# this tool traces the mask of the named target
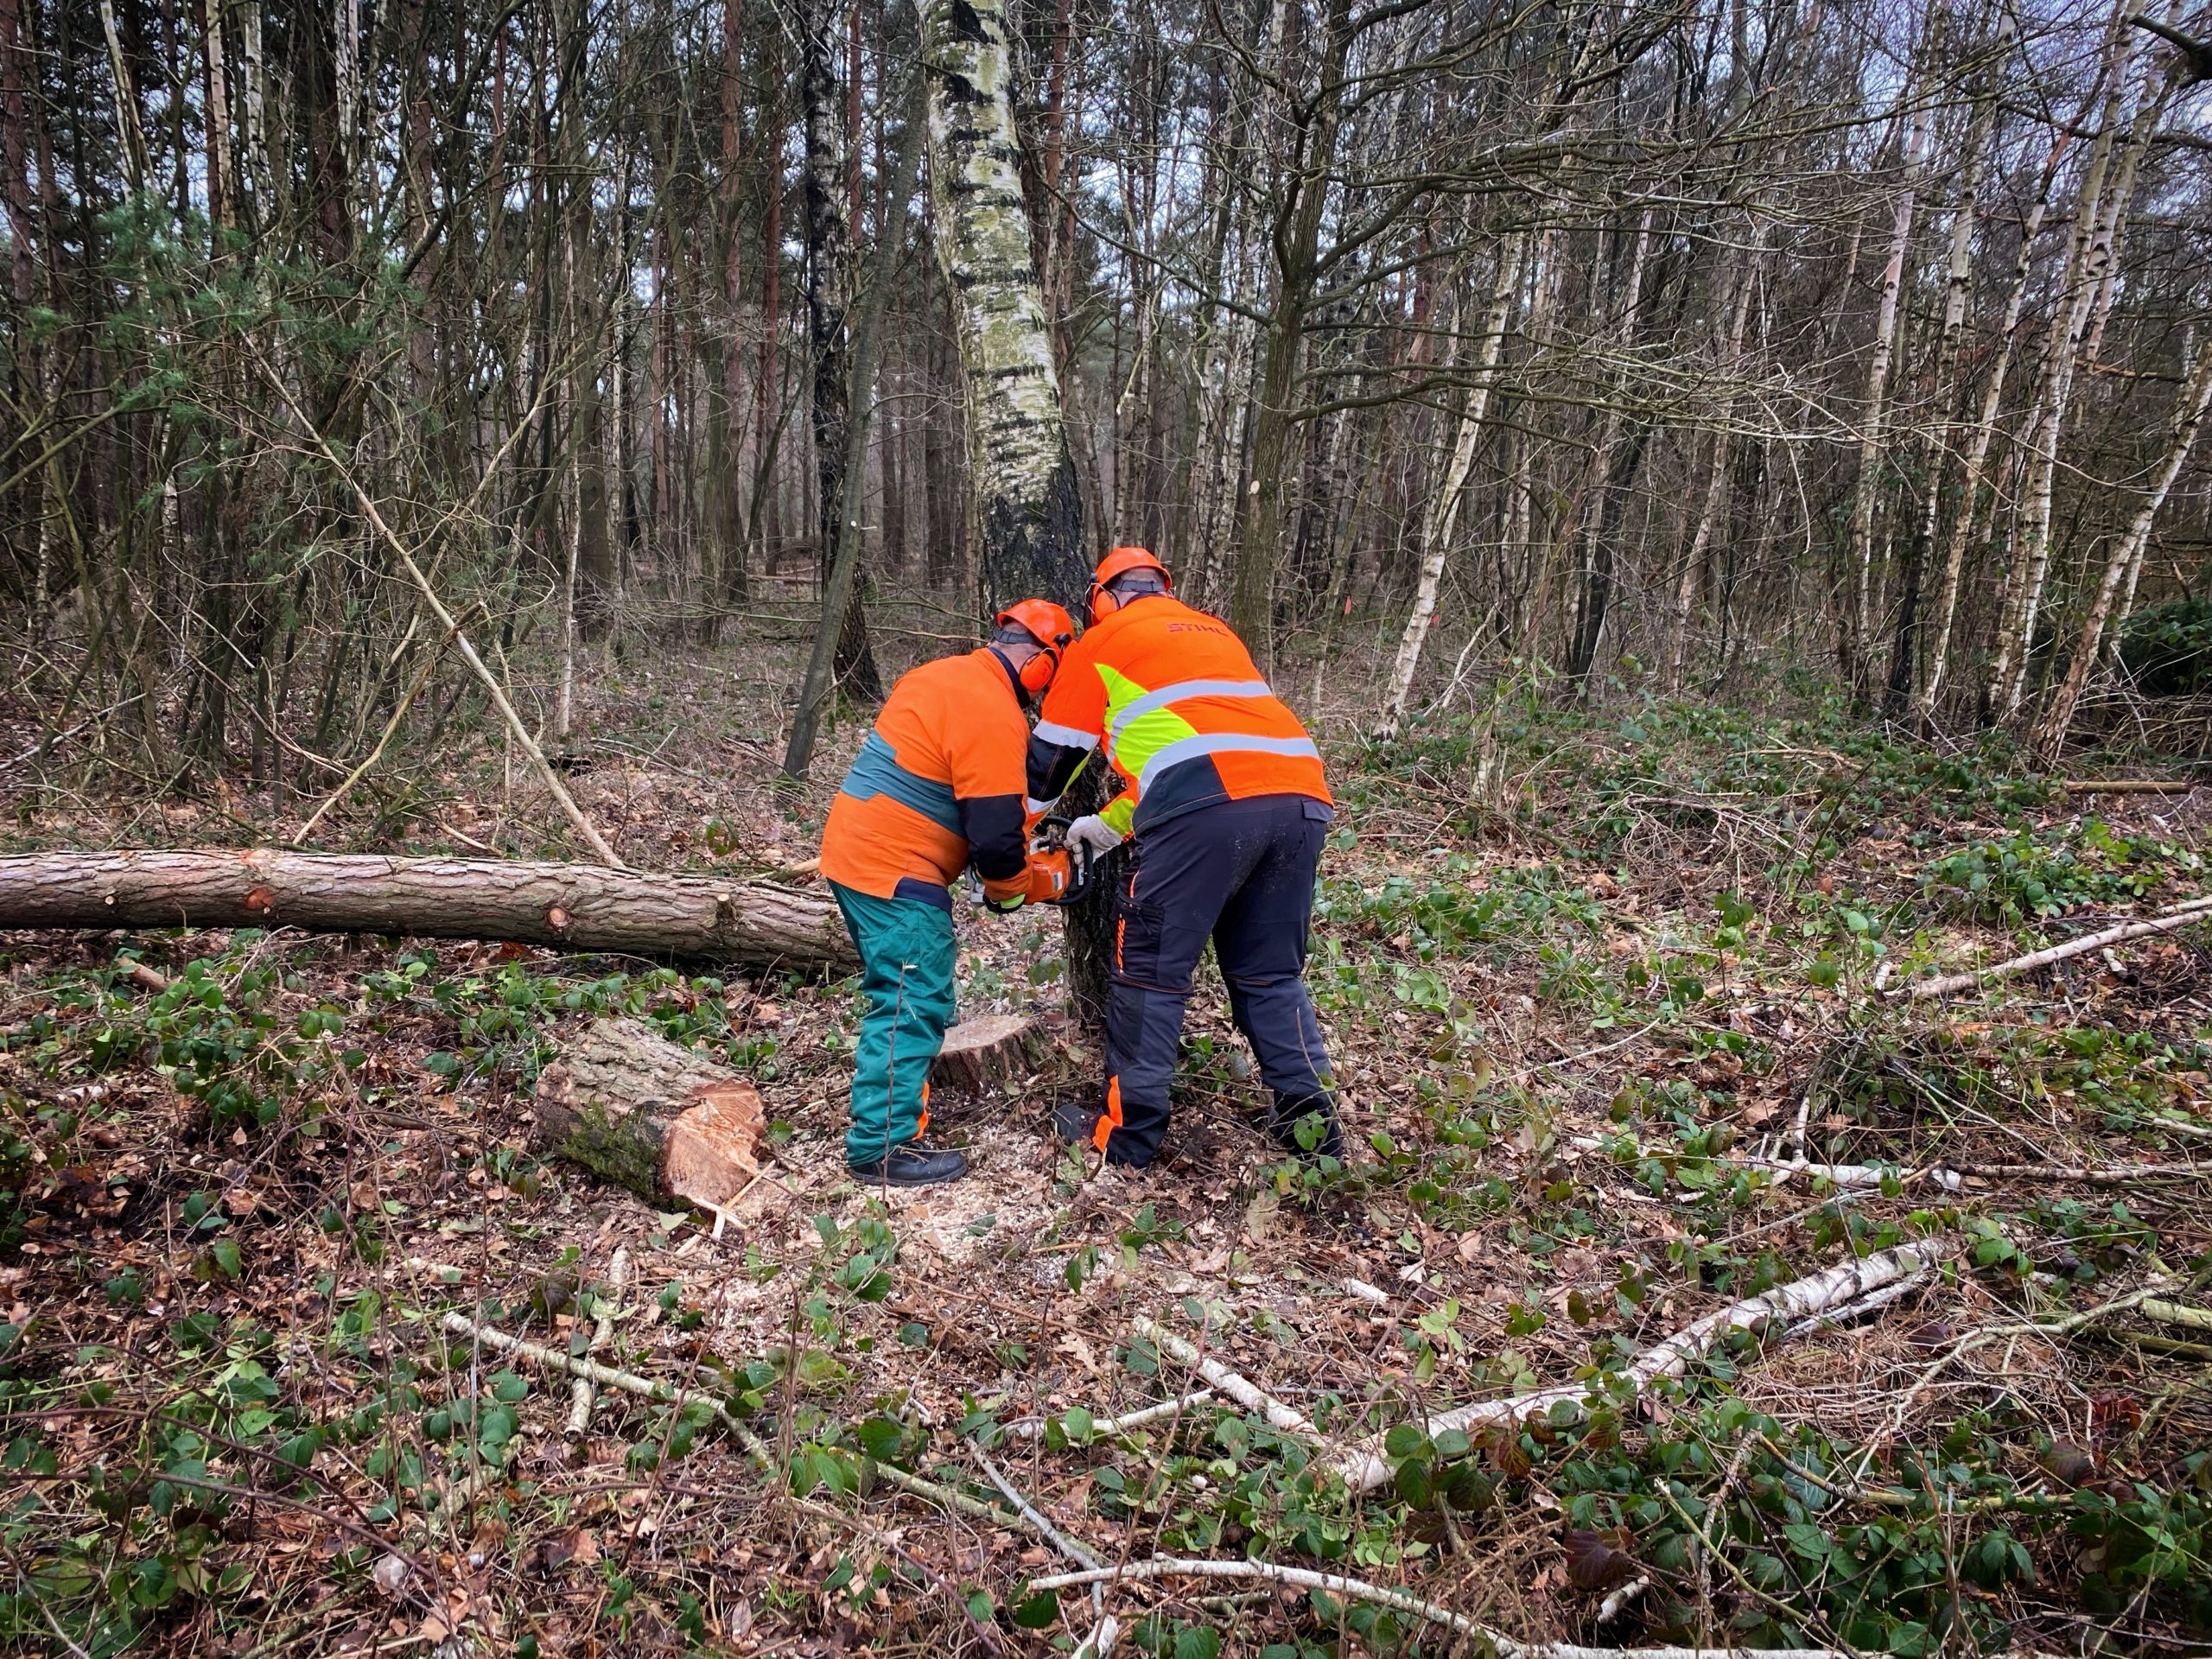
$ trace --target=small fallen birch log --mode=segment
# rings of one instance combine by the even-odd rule
[[[1948,995],[2001,978],[2010,977],[2119,943],[2174,931],[2212,918],[2212,895],[2205,895],[2172,907],[2159,917],[2129,922],[1984,968],[1910,983],[1884,994],[1891,1000],[1924,1000]]]
[[[1658,1648],[1632,1649],[1594,1648],[1550,1643],[1524,1643],[1492,1630],[1465,1615],[1402,1591],[1344,1576],[1260,1561],[1156,1557],[1117,1567],[1052,1575],[1031,1580],[1030,1589],[1039,1592],[1168,1577],[1269,1581],[1356,1599],[1399,1611],[1492,1645],[1503,1659],[1846,1659],[1845,1656],[1828,1649],[1778,1649]]]
[[[1166,1331],[1147,1318],[1141,1316],[1134,1321],[1134,1328],[1170,1357],[1204,1377],[1212,1388],[1250,1410],[1262,1414],[1270,1424],[1284,1432],[1313,1437],[1319,1433],[1313,1423],[1293,1408],[1265,1393],[1247,1379],[1173,1332]]]
[[[1731,1332],[1776,1319],[1793,1321],[1835,1310],[1933,1265],[1946,1257],[1955,1243],[1948,1236],[1900,1247],[1836,1267],[1715,1310],[1640,1355],[1618,1378],[1639,1394],[1660,1380],[1681,1375],[1691,1362]],[[1494,1401],[1478,1402],[1430,1417],[1421,1425],[1430,1435],[1491,1423],[1517,1422],[1562,1402],[1580,1405],[1601,1385],[1580,1381]],[[1382,1452],[1382,1437],[1378,1434],[1338,1464],[1339,1471],[1355,1492],[1368,1491],[1392,1479],[1395,1467]]]

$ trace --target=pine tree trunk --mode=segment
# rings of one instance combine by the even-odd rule
[[[266,849],[30,854],[0,857],[0,928],[202,928],[293,926],[311,931],[518,941],[577,951],[616,952],[805,969],[849,966],[855,959],[834,904],[822,893],[699,875],[656,874],[580,864],[319,855]]]

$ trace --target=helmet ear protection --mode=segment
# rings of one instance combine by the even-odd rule
[[[998,613],[994,623],[1001,630],[1020,630],[1041,648],[1015,671],[1022,690],[1033,698],[1042,696],[1054,681],[1064,653],[1075,637],[1074,622],[1065,609],[1047,600],[1024,599]]]
[[[1115,547],[1096,569],[1086,599],[1090,620],[1094,625],[1121,608],[1122,601],[1110,588],[1116,580],[1135,569],[1156,572],[1165,589],[1172,593],[1172,580],[1163,564],[1146,548],[1133,546]]]
[[[1050,687],[1057,675],[1060,654],[1058,647],[1046,643],[1039,652],[1023,664],[1017,675],[1023,688],[1033,697],[1041,696]]]

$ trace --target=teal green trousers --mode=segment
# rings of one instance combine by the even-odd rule
[[[868,1162],[917,1137],[926,1118],[926,1078],[955,1014],[956,940],[950,912],[927,902],[869,896],[831,881],[830,886],[862,959],[866,1008],[857,1046],[847,1147],[849,1163]]]

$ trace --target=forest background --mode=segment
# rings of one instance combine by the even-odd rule
[[[1250,1132],[1251,1071],[1207,981],[1194,1010],[1171,1158],[1143,1179],[1085,1168],[1042,1135],[1044,1105],[1090,1076],[1078,1019],[1029,1077],[944,1120],[979,1173],[932,1200],[855,1191],[835,1154],[855,1018],[849,981],[556,950],[253,928],[12,931],[0,944],[0,1640],[58,1653],[1128,1651],[1186,1658],[1738,1644],[1845,1653],[2196,1652],[2212,1623],[2207,953],[2201,940],[2212,479],[2197,444],[2212,389],[2212,23],[2182,1],[1470,0],[0,0],[0,205],[8,260],[0,384],[0,888],[22,903],[41,850],[194,843],[574,860],[794,883],[880,689],[1032,590],[1071,602],[1109,543],[1154,546],[1187,597],[1230,618],[1322,742],[1342,810],[1317,899],[1313,983],[1345,1088],[1351,1160],[1284,1163]],[[761,1090],[768,1174],[728,1228],[625,1197],[537,1142],[531,1091],[588,1020],[623,1015],[710,1054]],[[1079,955],[1034,916],[963,931],[963,1007],[1058,1016]],[[1099,1556],[1134,1571],[1106,1592],[1037,1582]],[[587,1348],[625,1369],[594,1398],[563,1370]],[[1974,969],[2070,941],[2063,963],[1974,981]]]

